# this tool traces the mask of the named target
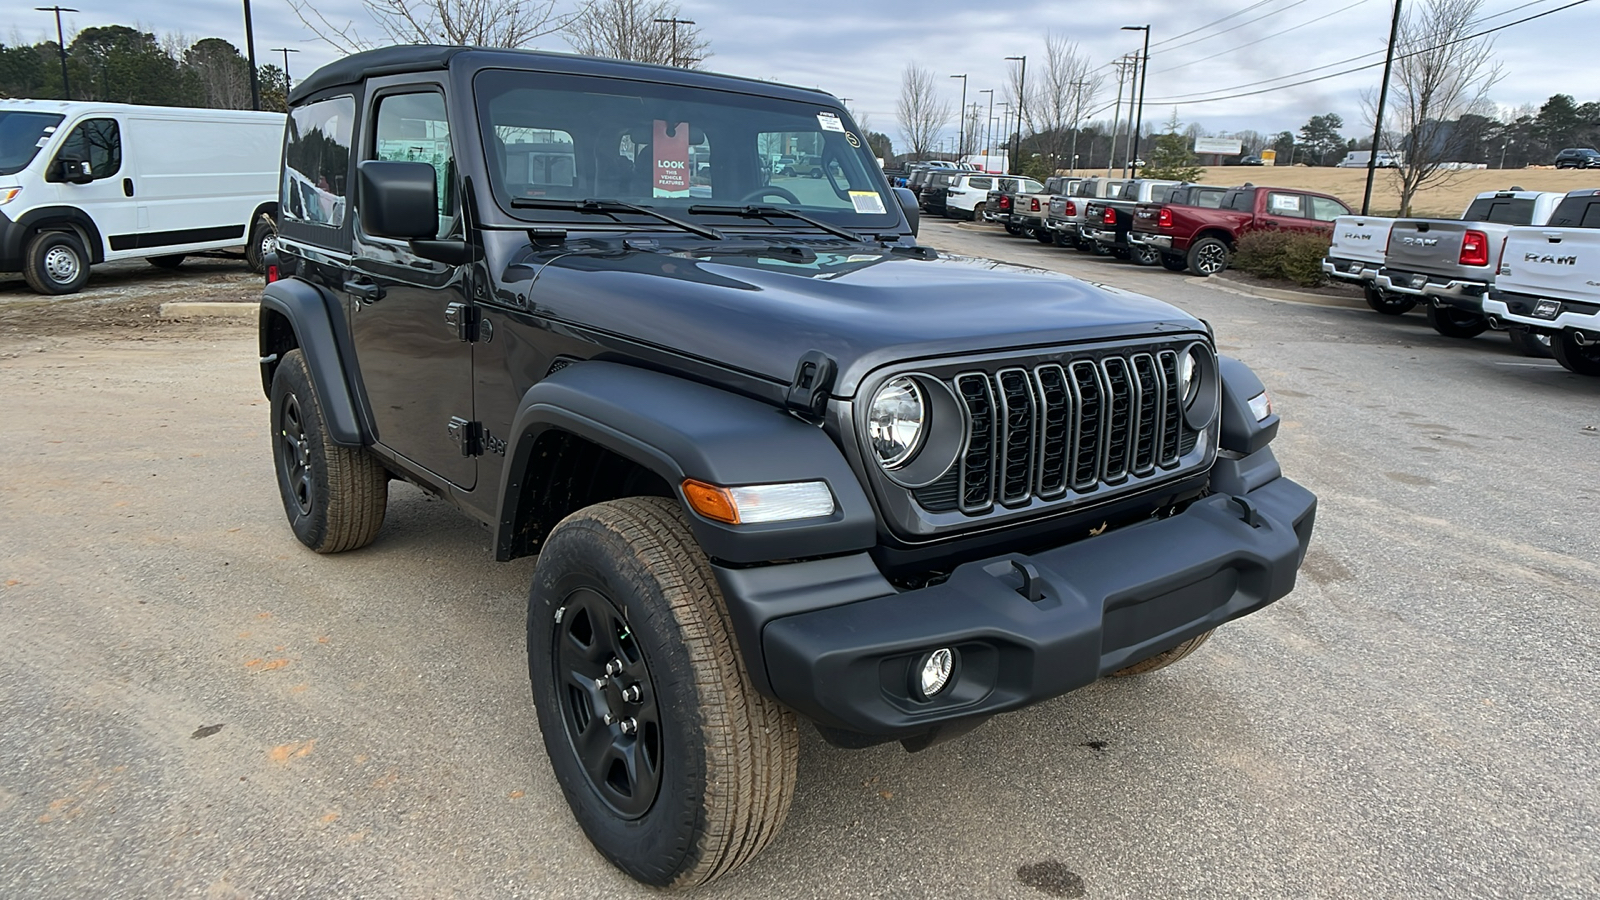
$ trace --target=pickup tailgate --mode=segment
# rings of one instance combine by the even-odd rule
[[[1552,299],[1600,302],[1600,230],[1589,228],[1557,228],[1545,226],[1512,227],[1507,236],[1500,271],[1495,280],[1497,290]]]
[[[1391,218],[1362,216],[1342,216],[1335,219],[1331,245],[1327,255],[1331,258],[1352,260],[1381,265],[1385,260],[1385,249],[1389,242],[1391,225],[1396,221]]]
[[[1384,266],[1401,272],[1418,273],[1455,278],[1486,280],[1491,270],[1486,267],[1460,265],[1464,237],[1468,231],[1483,233],[1483,223],[1448,220],[1425,220],[1403,219],[1394,221],[1388,241]]]

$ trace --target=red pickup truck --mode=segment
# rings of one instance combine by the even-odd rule
[[[1133,225],[1138,242],[1159,248],[1163,265],[1176,271],[1186,268],[1197,275],[1210,276],[1226,269],[1241,235],[1262,228],[1331,234],[1334,219],[1350,212],[1343,202],[1329,195],[1296,189],[1244,185],[1226,192],[1218,209],[1170,204],[1161,207],[1154,217],[1137,217]]]

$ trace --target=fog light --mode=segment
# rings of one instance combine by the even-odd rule
[[[917,692],[921,699],[930,699],[944,689],[950,681],[954,663],[953,651],[947,648],[941,648],[923,656],[918,667]]]
[[[1540,319],[1553,320],[1560,314],[1562,308],[1560,302],[1552,300],[1539,300],[1536,305],[1533,311],[1533,316]]]

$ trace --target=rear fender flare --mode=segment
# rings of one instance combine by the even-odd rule
[[[280,349],[269,345],[271,316],[281,316],[289,322],[297,345],[305,357],[324,413],[329,434],[335,444],[350,447],[370,445],[377,438],[358,413],[355,396],[344,373],[343,362],[332,318],[338,308],[337,302],[318,287],[299,279],[290,277],[267,285],[260,302],[261,369],[264,388],[270,393],[272,377],[279,359]]]

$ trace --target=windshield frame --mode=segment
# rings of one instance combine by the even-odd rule
[[[4,159],[0,159],[0,176],[10,176],[18,174],[29,168],[45,146],[52,142],[61,131],[61,127],[66,118],[64,114],[44,111],[9,108],[0,108],[0,129],[4,129],[4,121],[11,116],[45,119],[54,118],[53,122],[47,121],[40,126],[32,142],[32,151],[16,165],[7,165]]]
[[[609,221],[575,210],[514,204],[503,167],[495,161],[496,126],[564,132],[574,145],[572,193],[593,194],[573,199],[622,201],[728,231],[814,231],[814,227],[792,217],[769,220],[721,213],[689,212],[689,207],[771,205],[773,194],[758,200],[704,193],[681,197],[657,197],[595,189],[599,182],[595,169],[585,170],[584,154],[608,146],[609,136],[600,136],[610,128],[628,124],[622,119],[587,116],[534,124],[497,122],[492,102],[510,91],[525,90],[639,99],[647,110],[654,104],[694,107],[745,107],[755,117],[767,112],[799,121],[818,121],[817,132],[825,142],[821,159],[855,165],[854,173],[839,169],[846,179],[837,180],[830,174],[801,182],[817,181],[837,195],[847,182],[849,192],[876,194],[884,211],[875,213],[800,203],[794,210],[837,227],[873,234],[899,233],[907,228],[899,202],[871,153],[865,134],[836,99],[819,94],[815,102],[773,94],[667,81],[487,65],[470,73],[472,126],[482,146],[483,164],[495,208],[516,222],[539,226],[556,225],[572,229],[607,231],[664,230],[663,223],[647,215],[621,212]],[[776,180],[770,164],[748,139],[768,131],[737,128],[743,117],[736,115],[707,125],[713,161],[717,148],[733,143],[735,150],[723,150],[723,159],[749,157],[725,164],[733,177],[764,186]],[[832,115],[843,129],[823,127],[816,117]],[[581,135],[559,128],[563,124],[594,126]],[[858,136],[859,146],[846,143],[846,136]]]

